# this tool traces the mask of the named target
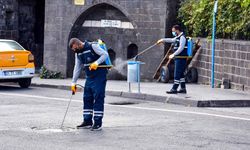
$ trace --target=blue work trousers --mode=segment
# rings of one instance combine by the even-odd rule
[[[94,119],[94,123],[98,125],[102,125],[102,120],[104,112],[104,106],[105,90],[107,78],[106,80],[107,69],[99,69],[97,74],[93,77],[87,77],[86,80],[84,89],[83,100],[83,116],[84,122],[92,122]]]
[[[181,89],[186,89],[185,82],[185,78],[184,74],[186,67],[186,59],[180,58],[175,58],[175,64],[174,79],[174,84],[172,89],[175,90],[177,90],[180,83],[181,86]]]

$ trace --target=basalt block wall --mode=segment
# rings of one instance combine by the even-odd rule
[[[85,0],[84,5],[75,5],[73,0],[45,0],[45,22],[44,45],[44,64],[49,70],[60,71],[67,77],[71,77],[74,64],[74,55],[68,47],[69,38],[76,37],[82,40],[96,40],[98,37],[102,39],[106,42],[108,49],[113,52],[112,59],[121,60],[115,63],[119,63],[121,61],[125,61],[153,44],[159,39],[166,36],[166,26],[169,27],[170,17],[176,16],[176,3],[171,0],[108,0]],[[156,46],[150,51],[139,58],[141,61],[145,62],[141,69],[141,76],[145,79],[152,79],[152,76],[164,55],[164,46]],[[114,24],[104,27],[102,21],[114,22]],[[124,72],[127,68],[122,66],[121,71]]]
[[[241,90],[250,91],[250,41],[242,41],[224,40],[218,39],[220,40],[216,40],[215,57],[215,86],[219,86],[222,82],[222,78],[231,80],[231,88]],[[201,53],[199,57],[197,65],[199,77],[198,80],[199,83],[210,84],[211,80],[211,41],[202,38],[201,42],[202,48]]]
[[[8,0],[10,1],[4,0],[0,0],[0,38],[3,39],[9,39],[18,40],[19,35],[18,32],[18,15],[17,11],[18,5],[16,0]]]
[[[14,40],[18,42],[26,49],[32,52],[35,58],[35,64],[36,68],[40,68],[43,63],[43,45],[44,35],[43,37],[44,29],[44,16],[45,0],[0,0],[0,39],[10,39]]]

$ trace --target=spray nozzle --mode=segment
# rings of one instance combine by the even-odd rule
[[[137,61],[138,57],[138,55],[135,56],[135,58],[134,56],[132,60],[134,61]]]

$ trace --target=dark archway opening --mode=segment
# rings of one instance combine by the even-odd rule
[[[35,65],[36,69],[40,69],[43,64],[44,41],[44,28],[45,8],[45,0],[18,0],[18,12],[19,28],[18,26],[19,32],[19,37],[18,42],[26,49],[30,51],[31,51],[35,58]]]
[[[127,59],[130,59],[134,57],[138,54],[138,46],[135,44],[134,43],[130,44],[127,48]]]

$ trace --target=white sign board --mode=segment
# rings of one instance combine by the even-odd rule
[[[113,27],[120,28],[121,26],[121,21],[119,20],[101,20],[101,27]]]
[[[77,5],[84,5],[85,4],[85,0],[74,0],[74,4]]]

